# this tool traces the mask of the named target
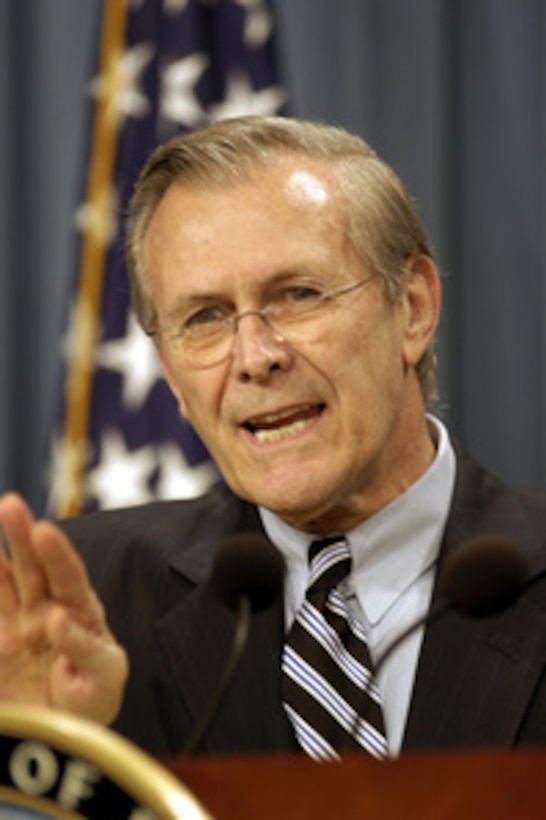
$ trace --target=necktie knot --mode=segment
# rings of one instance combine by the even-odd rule
[[[309,554],[310,573],[307,590],[309,594],[320,591],[324,592],[336,588],[341,582],[347,578],[351,570],[351,556],[347,540],[342,536],[333,536],[328,538],[315,541],[310,545]]]

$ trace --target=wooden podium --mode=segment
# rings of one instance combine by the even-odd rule
[[[344,820],[371,818],[375,820],[475,820],[533,820],[546,817],[546,749],[507,751],[448,751],[405,753],[397,760],[381,763],[362,755],[349,756],[340,763],[316,763],[303,756],[276,756],[201,758],[163,761],[217,820],[303,820],[321,818]]]

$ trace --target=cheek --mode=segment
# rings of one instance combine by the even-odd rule
[[[362,380],[371,379],[380,383],[385,378],[392,377],[403,369],[403,340],[398,323],[394,320],[392,315],[388,313],[383,320],[376,321],[366,326],[362,323],[347,337],[344,349],[344,361],[340,364],[342,369],[346,369],[361,374]]]
[[[205,413],[207,405],[205,394],[206,383],[203,383],[203,372],[193,374],[181,371],[180,367],[163,352],[159,350],[159,358],[165,377],[178,405],[180,414],[194,426],[199,417]]]
[[[180,411],[184,418],[198,431],[202,428],[206,429],[209,423],[209,404],[202,390],[197,389],[194,385],[185,384],[177,397]]]
[[[367,425],[379,417],[390,415],[392,407],[399,400],[404,388],[405,368],[400,334],[395,323],[390,322],[375,327],[371,332],[352,339],[348,346],[345,360],[337,370],[336,380],[341,392],[352,407],[353,423],[359,424],[363,422]]]
[[[214,440],[218,434],[218,429],[221,418],[223,391],[223,379],[212,371],[200,371],[190,377],[186,374],[178,382],[177,398],[181,414],[190,423],[209,450],[213,447]]]

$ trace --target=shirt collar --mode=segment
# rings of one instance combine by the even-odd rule
[[[373,625],[382,618],[399,597],[436,562],[451,501],[456,469],[456,460],[446,429],[440,421],[429,416],[429,423],[434,430],[437,441],[436,457],[427,471],[409,488],[386,507],[348,533],[353,559],[352,586],[367,620]]]
[[[446,428],[436,417],[428,416],[431,431],[437,443],[436,456],[429,468],[416,482],[387,506],[346,534],[354,558],[351,585],[366,619],[372,625],[382,618],[393,604],[416,579],[429,569],[436,561],[451,500],[456,472],[456,459]],[[284,555],[287,568],[285,596],[289,621],[304,599],[308,572],[308,548],[313,536],[295,529],[266,509],[260,508],[263,525],[269,537]]]

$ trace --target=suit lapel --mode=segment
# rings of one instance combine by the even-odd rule
[[[278,601],[273,607],[252,617],[249,640],[226,697],[205,738],[202,749],[222,753],[237,749],[242,752],[290,748],[291,736],[281,706],[279,673],[282,621],[282,605]],[[167,662],[166,667],[175,699],[182,704],[189,723],[181,729],[184,736],[180,739],[180,729],[175,732],[180,747],[204,712],[209,698],[221,675],[232,642],[235,626],[235,616],[216,600],[207,586],[199,586],[162,623],[157,635]],[[174,726],[167,728],[172,735]]]
[[[157,668],[162,670],[159,691],[177,706],[165,712],[166,731],[174,751],[179,750],[206,709],[209,698],[220,677],[232,643],[235,627],[236,616],[217,600],[205,581],[209,574],[214,552],[227,537],[237,531],[261,531],[261,524],[254,508],[243,504],[241,516],[229,522],[215,520],[212,537],[210,528],[204,527],[203,536],[196,538],[192,548],[176,558],[174,565],[177,571],[193,581],[195,586],[158,624],[156,634],[162,661]],[[252,616],[249,639],[225,699],[207,732],[200,751],[210,751],[218,754],[238,749],[241,753],[268,750],[288,750],[294,748],[293,736],[281,705],[280,686],[280,653],[283,641],[283,603],[279,601],[264,612]]]
[[[403,746],[452,746],[485,744],[512,745],[516,742],[524,715],[544,665],[545,647],[543,616],[534,596],[539,577],[546,572],[543,552],[517,495],[486,473],[464,454],[459,453],[457,487],[443,543],[440,560],[468,538],[479,533],[501,533],[512,538],[527,553],[534,581],[516,604],[495,616],[477,620],[450,613],[426,629]]]

